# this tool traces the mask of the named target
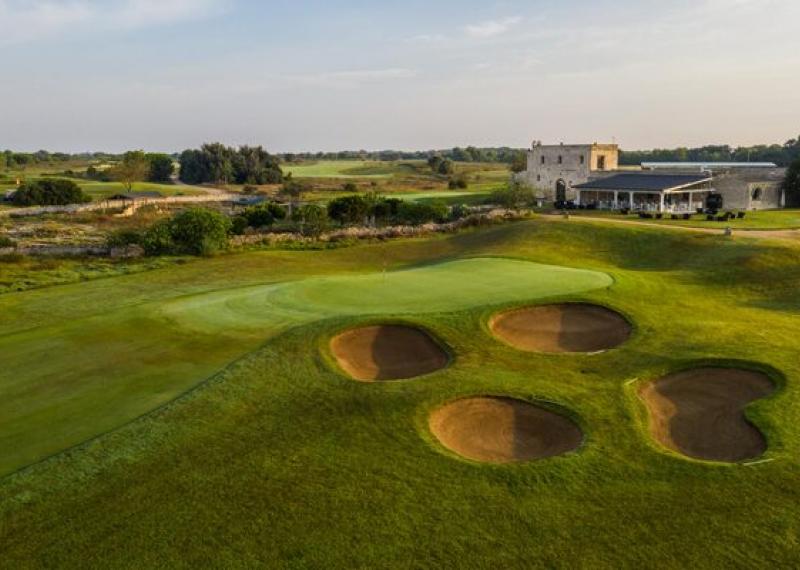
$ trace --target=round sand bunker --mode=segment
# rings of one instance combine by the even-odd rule
[[[639,392],[650,412],[650,430],[653,437],[665,447],[693,458],[727,462],[733,462],[756,458],[764,453],[767,447],[765,439],[761,432],[745,418],[744,409],[750,402],[768,396],[774,389],[774,385],[766,375],[753,371],[723,368],[698,368],[669,375],[643,386]]]
[[[601,306],[586,304],[557,304],[522,308],[502,313],[492,318],[490,322],[490,328],[497,337],[519,350],[550,353],[565,353],[596,352],[616,347],[628,339],[632,330],[630,323],[620,314]]]
[[[380,325],[351,329],[333,338],[331,342],[331,349],[340,367],[355,379],[362,381],[377,381],[406,379],[431,373],[447,366],[449,358],[442,346],[427,333],[417,328],[399,325]]]
[[[443,445],[461,456],[477,461],[501,463],[539,459],[562,454],[578,448],[584,437],[578,426],[571,420],[559,414],[521,400],[503,397],[472,397],[451,402],[433,412],[429,419],[430,430]]]

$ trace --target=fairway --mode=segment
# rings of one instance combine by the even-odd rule
[[[0,458],[0,472],[8,472],[115,427],[171,399],[288,327],[344,315],[403,315],[447,312],[518,301],[534,301],[548,296],[574,294],[610,286],[611,278],[602,273],[500,258],[481,258],[460,260],[405,270],[348,276],[336,276],[238,288],[233,280],[225,290],[191,295],[159,304],[87,315],[65,324],[47,324],[16,334],[0,336],[0,353],[16,355],[0,373],[0,416],[5,418],[0,445],[9,451]],[[77,288],[64,287],[62,303],[70,303]]]
[[[12,354],[0,373],[0,443],[5,476],[0,481],[0,542],[6,566],[111,567],[196,566],[343,567],[463,566],[564,568],[794,566],[797,560],[800,447],[800,399],[796,336],[800,311],[800,248],[797,244],[624,225],[537,219],[422,239],[406,239],[323,251],[264,251],[220,256],[147,272],[0,296],[0,310],[15,317],[0,322],[0,354]],[[603,307],[599,330],[607,330],[610,309],[627,324],[605,353],[523,351],[493,335],[493,318],[530,305],[577,305]],[[737,381],[727,370],[757,375],[770,385],[759,393],[698,390],[683,381],[664,388],[664,401],[642,399],[648,387],[683,370],[720,370],[720,382]],[[740,452],[706,456],[680,426],[702,426],[702,445],[716,433],[703,427],[714,416],[686,416],[698,402],[715,414],[718,401],[725,405],[720,434],[746,433],[755,442]],[[391,357],[375,349],[367,365],[352,358],[371,351],[360,339],[341,352],[334,339],[358,330],[393,339]],[[674,431],[651,421],[672,412],[672,401],[680,405]],[[444,354],[408,331],[423,331]],[[406,367],[409,352],[419,352],[419,367]],[[573,335],[575,322],[562,315],[560,321]]]
[[[389,178],[398,173],[404,172],[402,164],[370,161],[340,160],[342,161],[321,161],[305,164],[293,165],[289,164],[283,165],[284,174],[289,174],[297,178],[360,178],[383,179]]]

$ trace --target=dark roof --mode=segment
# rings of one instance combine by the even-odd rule
[[[123,193],[117,194],[109,197],[108,200],[127,200],[131,201],[149,198],[160,198],[164,196],[158,191],[134,191],[136,192]]]
[[[708,175],[679,175],[632,173],[622,173],[573,186],[577,189],[600,190],[635,190],[662,191],[694,184],[709,180]]]

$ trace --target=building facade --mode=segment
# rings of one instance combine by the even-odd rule
[[[521,173],[518,180],[533,188],[538,199],[546,202],[569,201],[575,200],[577,196],[574,186],[588,181],[592,178],[605,175],[618,169],[619,148],[616,144],[543,145],[536,141],[528,152],[526,172]]]
[[[647,177],[702,174],[713,180],[713,184],[703,186],[706,199],[715,194],[714,203],[726,209],[747,210],[772,209],[785,207],[785,200],[781,186],[786,170],[769,163],[643,163],[639,169],[619,170],[619,147],[615,144],[544,145],[535,141],[528,153],[526,171],[517,175],[515,179],[533,189],[535,199],[542,204],[586,203],[591,194],[580,191],[579,186],[586,190],[613,192],[614,188],[587,187],[583,186],[611,176],[621,176],[647,173]],[[598,207],[619,207],[625,201],[611,200],[604,193],[601,199],[596,200]],[[671,207],[671,200],[678,200],[678,196],[670,196],[671,189],[663,189],[667,193],[666,206]],[[681,200],[692,206],[696,205],[691,195],[686,192]],[[627,191],[627,185],[623,179],[617,179],[618,190]],[[661,181],[655,179],[651,184],[656,188]],[[663,208],[662,201],[659,197],[658,204]],[[628,203],[625,207],[637,207]]]

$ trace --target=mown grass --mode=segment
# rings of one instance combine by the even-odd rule
[[[669,219],[669,214],[665,214],[665,219],[658,220],[654,219],[641,220],[636,214],[624,216],[613,212],[579,210],[569,213],[584,216],[605,218],[610,217],[618,219],[687,227],[700,228],[723,229],[728,226],[734,229],[759,230],[800,229],[800,209],[773,210],[747,211],[744,219],[734,219],[724,222],[708,221],[705,214],[701,215],[697,214],[692,216],[690,220],[675,220]]]
[[[367,245],[323,252],[259,252],[198,261],[177,268],[0,297],[0,310],[15,317],[0,323],[0,342],[9,342],[16,360],[30,341],[48,337],[47,355],[58,355],[67,348],[62,338],[82,339],[70,363],[107,369],[97,389],[72,398],[61,366],[31,383],[24,368],[3,382],[21,402],[36,399],[90,414],[124,417],[123,396],[112,409],[103,409],[104,393],[129,389],[116,381],[123,368],[140,363],[144,346],[153,377],[142,377],[137,403],[164,396],[182,358],[203,359],[236,334],[219,331],[243,326],[259,349],[241,346],[234,363],[192,392],[161,409],[74,450],[6,478],[0,484],[0,542],[4,563],[11,566],[108,567],[220,566],[325,567],[465,567],[530,566],[562,568],[792,566],[798,561],[797,473],[800,466],[800,364],[796,357],[800,249],[790,244],[628,227],[536,220],[444,237]],[[649,439],[635,385],[691,363],[710,360],[727,364],[758,362],[771,371],[780,387],[775,396],[758,402],[747,413],[769,438],[768,463],[730,466],[687,460],[659,448]],[[473,269],[449,276],[431,263],[480,256],[497,256],[580,268],[613,276],[611,288],[565,291],[556,298],[600,302],[622,311],[636,326],[631,341],[617,349],[595,356],[539,355],[519,352],[487,335],[486,321],[496,309],[542,299],[520,270],[487,272],[497,278],[462,304],[452,297],[472,288]],[[571,411],[586,432],[586,443],[575,453],[542,461],[502,466],[475,464],[444,453],[426,430],[427,411],[445,400],[480,393],[506,394],[554,403]],[[456,358],[448,369],[410,382],[363,384],[343,378],[327,358],[327,340],[342,328],[383,317],[425,325],[449,346]],[[383,267],[438,271],[428,286],[434,293],[398,310],[395,299],[374,309],[366,294],[379,288]],[[282,307],[288,280],[302,280],[290,297],[313,316],[274,333],[257,328],[270,299]],[[159,326],[193,331],[184,338],[166,339]],[[27,419],[45,434],[50,411]],[[594,273],[567,273],[560,280],[564,287]],[[364,298],[364,310],[338,312]],[[173,367],[170,376],[158,376],[159,367]],[[399,294],[417,281],[395,284]],[[508,287],[524,292],[509,298]]]

